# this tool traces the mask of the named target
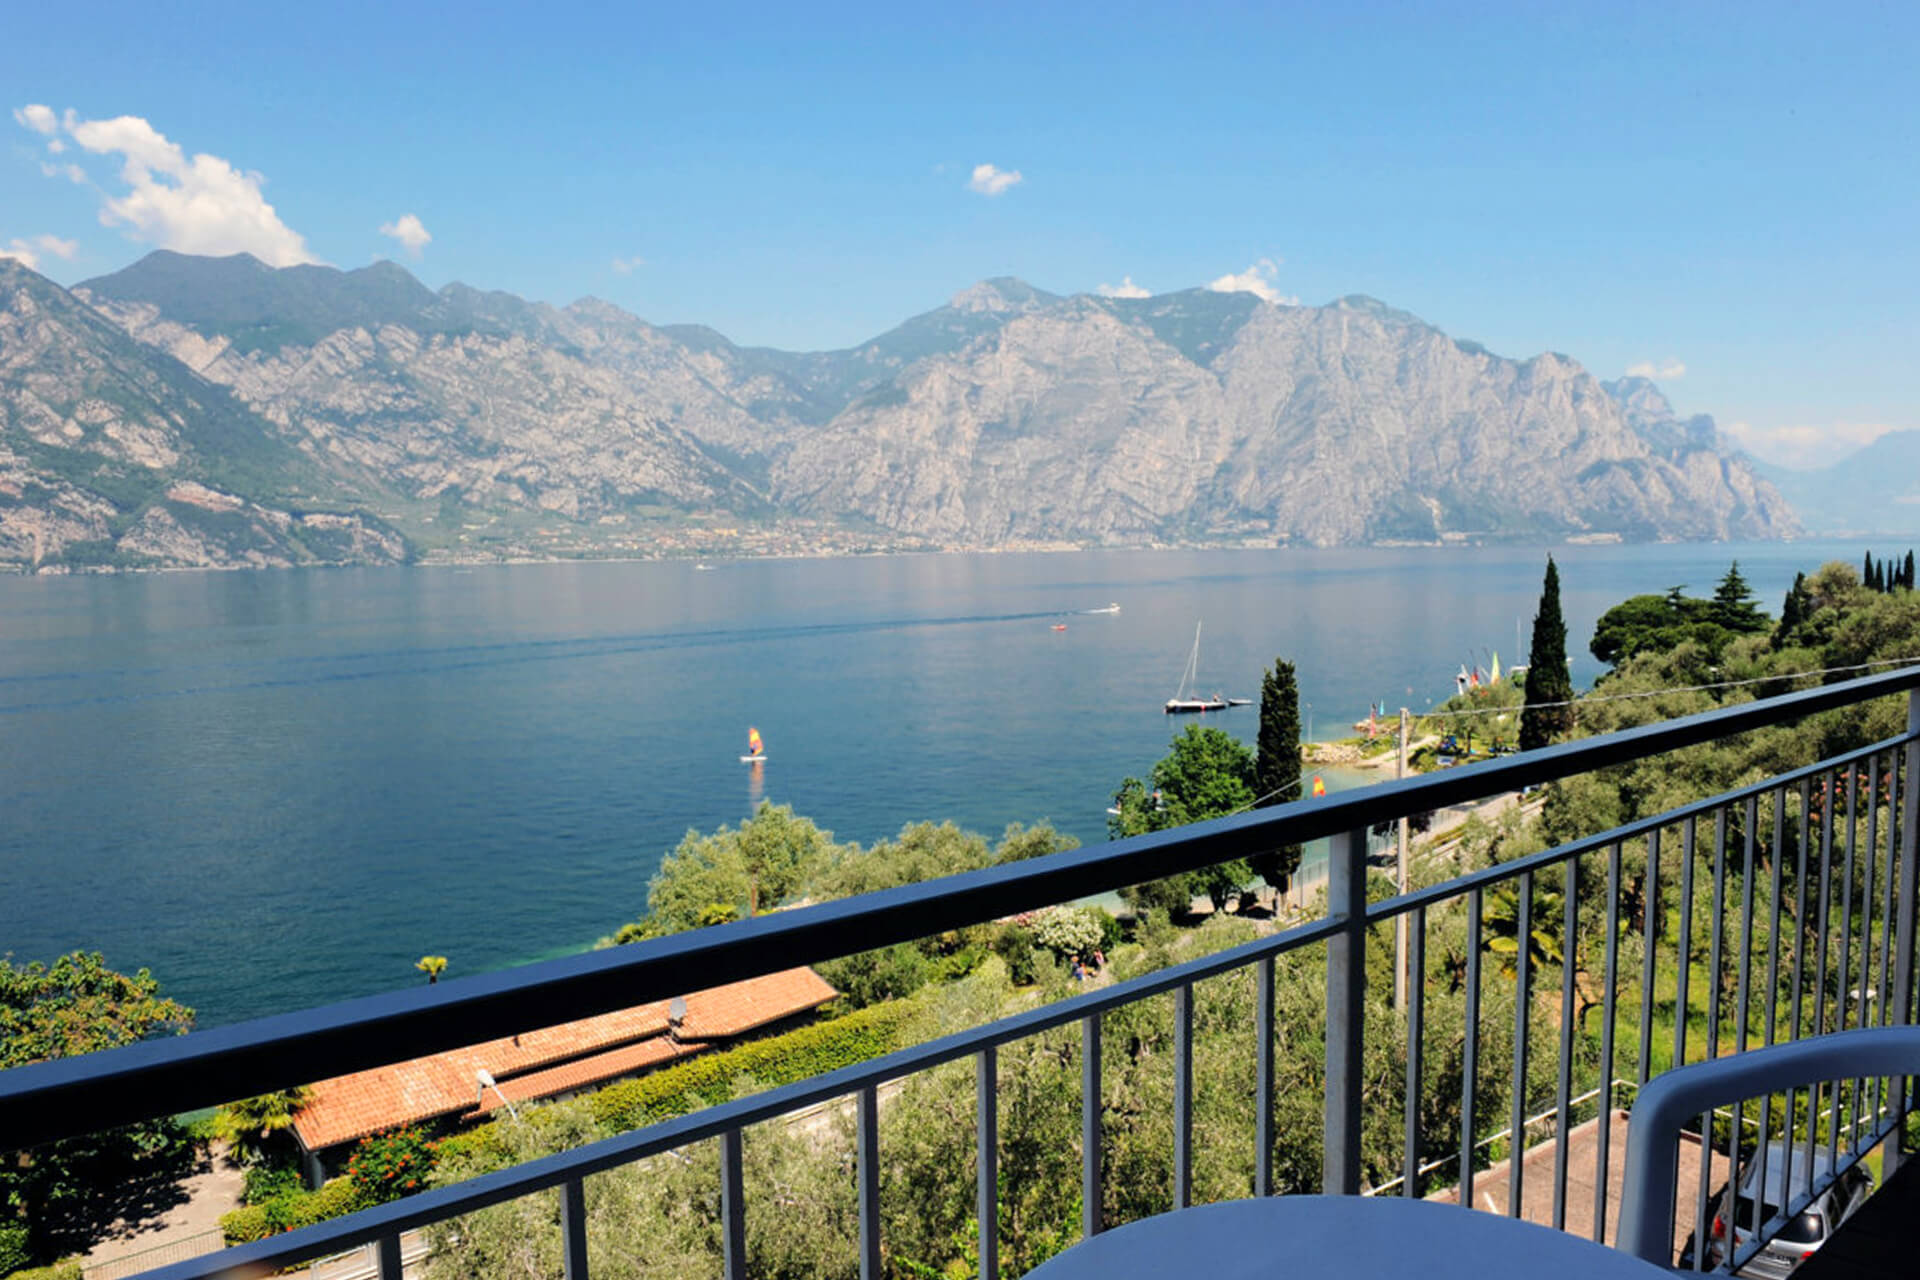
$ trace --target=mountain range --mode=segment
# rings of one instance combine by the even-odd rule
[[[391,262],[348,271],[156,252],[121,271],[67,289],[0,259],[0,566],[41,567],[297,564],[568,554],[1254,542],[1322,545],[1500,540],[1773,538],[1799,530],[1787,501],[1704,417],[1682,421],[1644,378],[1603,384],[1565,355],[1507,360],[1368,297],[1304,307],[1200,289],[1141,298],[1054,295],[1012,278],[991,279],[853,349],[799,353],[739,346],[703,326],[651,324],[595,298],[560,308],[455,283],[435,292]]]
[[[1795,509],[1809,533],[1836,535],[1892,534],[1911,537],[1920,531],[1920,431],[1909,430],[1886,433],[1862,449],[1822,469],[1797,471],[1758,462],[1755,472],[1770,481]]]

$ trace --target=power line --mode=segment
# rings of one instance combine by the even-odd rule
[[[1616,694],[1594,694],[1571,700],[1531,704],[1541,708],[1573,707],[1600,702],[1642,700],[1674,693],[1710,691],[1742,687],[1778,681],[1863,671],[1882,667],[1920,664],[1920,657],[1903,657],[1835,667],[1686,686],[1670,686],[1640,692]],[[1526,709],[1522,706],[1425,712],[1412,718],[1461,718],[1477,716],[1510,714]],[[1226,816],[1234,816],[1251,810],[1290,791],[1306,791],[1305,781],[1314,771],[1306,769],[1297,783],[1275,789],[1239,807]]]
[[[1530,704],[1540,708],[1576,707],[1595,703],[1653,698],[1673,693],[1713,691],[1825,675],[1864,671],[1880,667],[1920,664],[1920,657],[1903,657],[1851,665],[1823,668],[1806,671],[1779,673],[1759,677],[1685,686],[1671,686],[1639,692],[1615,694],[1593,694],[1570,700]],[[1429,711],[1421,714],[1416,718],[1455,718],[1512,713],[1525,709],[1520,706]]]

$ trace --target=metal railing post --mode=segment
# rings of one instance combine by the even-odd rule
[[[998,1255],[998,1161],[997,1050],[991,1046],[981,1050],[976,1059],[977,1114],[976,1119],[976,1210],[978,1229],[979,1280],[997,1280],[999,1272]]]
[[[1360,1190],[1361,1089],[1366,923],[1366,827],[1360,827],[1334,836],[1329,854],[1329,914],[1342,925],[1341,932],[1327,940],[1327,952],[1323,1190],[1327,1194],[1358,1194]]]
[[[883,1273],[881,1245],[878,1094],[876,1085],[868,1084],[859,1091],[856,1115],[856,1173],[858,1182],[859,1280],[882,1280]]]
[[[380,1280],[402,1280],[403,1268],[400,1235],[398,1231],[390,1231],[380,1235],[374,1243],[377,1269]]]
[[[1084,1238],[1091,1238],[1102,1230],[1103,1142],[1101,1075],[1101,1015],[1095,1012],[1082,1019],[1082,1233]]]
[[[1916,872],[1920,867],[1915,838],[1920,835],[1920,691],[1910,691],[1908,697],[1905,755],[1905,786],[1902,793],[1897,876],[1890,891],[1896,894],[1895,919],[1896,934],[1893,1003],[1894,1021],[1905,1021],[1911,1016],[1915,957]],[[1896,1138],[1883,1155],[1883,1179],[1891,1178],[1902,1157],[1902,1142]],[[1903,1109],[1910,1094],[1904,1081],[1895,1081]]]
[[[743,1134],[739,1128],[732,1128],[721,1136],[721,1213],[723,1280],[745,1280],[747,1260],[745,1237],[744,1171]]]
[[[589,1274],[587,1253],[586,1216],[583,1179],[573,1177],[562,1186],[562,1208],[561,1219],[564,1257],[563,1270],[565,1280],[587,1280]]]

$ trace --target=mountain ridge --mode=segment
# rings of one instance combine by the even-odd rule
[[[393,526],[433,554],[539,554],[541,545],[589,554],[670,552],[688,525],[765,531],[794,520],[850,546],[1140,545],[1173,542],[1347,543],[1508,539],[1772,537],[1797,530],[1787,503],[1702,418],[1681,422],[1651,382],[1602,383],[1566,356],[1509,360],[1365,294],[1311,308],[1199,288],[1139,298],[1055,294],[1013,277],[988,278],[856,346],[808,353],[742,346],[705,325],[656,325],[596,297],[556,306],[453,282],[434,292],[400,266],[270,268],[244,255],[213,259],[161,252],[60,293],[155,361],[169,361],[230,399],[248,432],[309,477],[308,488]],[[101,334],[71,330],[75,347],[100,346]]]

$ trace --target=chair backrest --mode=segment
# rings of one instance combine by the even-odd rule
[[[1716,1107],[1838,1079],[1920,1075],[1920,1027],[1902,1026],[1846,1031],[1794,1041],[1673,1069],[1643,1085],[1630,1115],[1623,1205],[1617,1248],[1664,1267],[1671,1263],[1677,1143],[1684,1123]]]

